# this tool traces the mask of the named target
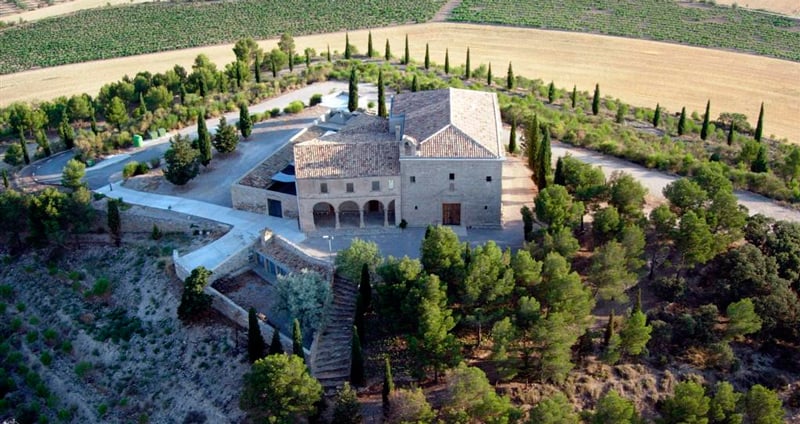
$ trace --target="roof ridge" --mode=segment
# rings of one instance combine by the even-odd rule
[[[492,156],[496,156],[493,152],[481,143],[476,140],[458,127],[454,125],[450,125],[447,127],[450,127],[457,131],[462,135],[469,140],[475,145],[487,152],[488,154]]]

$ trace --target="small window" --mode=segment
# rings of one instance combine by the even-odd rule
[[[349,193],[353,193],[354,191],[354,184],[352,183],[346,183],[346,192]]]
[[[416,204],[414,207],[415,210],[418,210],[418,206]]]
[[[328,193],[328,187],[327,183],[321,183],[320,186],[320,192],[323,193]]]
[[[492,181],[492,177],[490,176],[486,176],[486,182],[490,182]]]
[[[394,182],[393,180],[389,180],[388,183],[388,188],[389,190],[393,190],[394,188]]]
[[[455,179],[455,175],[454,173],[450,173],[449,176],[449,180],[451,180],[451,181]]]
[[[416,183],[416,177],[414,176],[410,176],[410,183]]]
[[[380,182],[378,181],[372,181],[372,191],[380,191]]]

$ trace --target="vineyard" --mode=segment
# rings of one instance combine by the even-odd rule
[[[502,24],[611,35],[680,43],[696,46],[729,49],[800,62],[800,22],[790,18],[736,8],[714,6],[709,4],[658,0],[543,0],[535,2],[516,0],[465,0],[453,12],[450,19],[454,21]]]
[[[230,42],[249,36],[258,39],[275,37],[286,31],[298,35],[428,21],[443,4],[443,0],[399,0],[388,2],[373,0],[310,0],[299,2],[290,2],[274,0],[239,0],[235,1],[191,3],[184,2],[150,3],[80,11],[74,14],[16,26],[0,31],[0,74],[14,73],[38,67],[44,67]]]

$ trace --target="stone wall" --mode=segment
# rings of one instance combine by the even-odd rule
[[[502,159],[490,159],[480,160],[456,159],[450,160],[415,158],[401,158],[402,219],[406,220],[410,226],[418,227],[442,223],[442,203],[461,203],[461,225],[467,227],[497,228],[501,226],[502,186]],[[453,174],[452,181],[449,174]],[[412,176],[415,182],[411,182]]]

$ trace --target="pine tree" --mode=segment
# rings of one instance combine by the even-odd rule
[[[577,100],[577,96],[576,85],[574,85],[573,88],[571,96],[571,108],[574,109],[575,109]]]
[[[385,48],[384,58],[386,61],[390,61],[391,57],[391,53],[390,44],[388,39],[386,39]]]
[[[10,185],[7,171],[8,170],[4,169],[2,171],[2,178],[3,184],[5,189],[9,189]]]
[[[59,135],[61,139],[64,144],[66,149],[72,149],[74,146],[75,137],[75,133],[73,127],[69,123],[66,113],[64,113],[60,124],[58,130]],[[113,99],[112,101],[111,108],[115,107]],[[124,104],[122,107],[124,108]]]
[[[762,101],[761,105],[756,129],[754,135],[755,140],[759,142],[761,141],[763,133],[764,106],[764,104]]]
[[[537,187],[541,190],[547,187],[548,183],[548,178],[551,173],[551,157],[550,134],[549,127],[545,126],[542,130],[542,137],[541,142],[539,145],[539,152],[537,155],[537,159],[539,160],[539,164],[537,168],[537,175],[536,179]]]
[[[25,140],[24,130],[20,130],[19,133],[19,143],[22,150],[23,158],[24,162],[26,165],[30,164],[30,157],[28,152],[26,138]]]
[[[555,98],[555,88],[554,83],[552,80],[548,88],[548,103],[552,104],[554,102]]]
[[[470,79],[471,77],[470,55],[470,49],[468,46],[467,51],[466,57],[465,72],[465,79]]]
[[[515,79],[511,62],[509,62],[509,64],[507,72],[507,77],[506,86],[508,90],[512,90],[514,87]]]
[[[207,167],[212,159],[211,142],[211,136],[207,130],[205,116],[205,111],[201,109],[198,113],[198,127],[197,131],[198,135],[198,149],[200,153],[200,163]]]
[[[538,116],[536,114],[526,128],[525,136],[526,144],[526,154],[528,161],[528,166],[535,177],[537,168],[539,163],[538,157],[539,149],[539,133]]]
[[[487,85],[491,87],[493,85],[493,81],[492,70],[491,62],[490,61],[488,65],[487,80]]]
[[[516,138],[517,138],[516,133],[516,118],[513,118],[511,127],[510,131],[509,142],[509,147],[508,149],[511,154],[515,153],[517,149]]]
[[[109,229],[109,233],[114,243],[118,248],[121,244],[121,221],[119,209],[118,200],[113,199],[109,199],[107,203],[107,222]]]
[[[702,140],[706,140],[708,135],[709,126],[710,118],[710,100],[708,100],[706,109],[701,130],[700,136]]]
[[[733,142],[734,137],[735,125],[735,121],[731,121],[728,134],[727,137],[727,142],[728,146],[731,146]]]
[[[349,93],[348,104],[348,109],[351,113],[358,109],[358,78],[356,68],[354,65],[351,69],[349,80],[349,88],[348,95]]]
[[[385,359],[385,366],[383,382],[382,389],[382,404],[384,416],[387,416],[390,409],[390,401],[389,397],[394,390],[394,384],[391,367],[390,360],[388,356]]]
[[[384,82],[383,80],[382,69],[379,69],[378,82],[378,116],[385,118],[388,116],[386,105],[385,94]]]
[[[641,311],[634,311],[624,324],[620,334],[621,341],[620,346],[621,351],[630,356],[638,356],[646,352],[646,345],[651,337],[652,327],[646,324],[646,315]]]
[[[219,121],[219,125],[218,126],[212,142],[213,145],[216,150],[221,153],[229,153],[235,151],[239,141],[239,138],[234,127],[232,125],[228,125],[224,116],[222,116]]]
[[[592,105],[592,111],[593,115],[598,115],[599,111],[600,101],[600,95],[599,84],[596,84],[596,86],[593,98]]]
[[[685,133],[686,121],[686,110],[683,106],[679,119],[677,131],[679,136],[681,136]]]
[[[410,63],[410,56],[409,47],[408,36],[406,33],[405,40],[405,48],[404,53],[403,64],[407,64],[406,65]]]
[[[430,66],[430,62],[429,45],[430,44],[426,43],[426,49],[424,63],[424,67],[427,71],[428,70]]]
[[[292,348],[292,353],[301,358],[305,363],[305,359],[303,347],[303,337],[301,328],[300,323],[298,319],[294,319],[293,323],[293,327],[292,340],[293,341]]]
[[[419,304],[419,322],[417,334],[410,338],[409,349],[415,359],[415,375],[420,378],[424,376],[427,369],[432,369],[434,373],[434,379],[438,382],[439,376],[443,370],[456,364],[460,361],[460,345],[458,339],[450,332],[455,326],[455,321],[450,310],[447,306],[446,293],[437,276],[433,275],[427,277],[422,289],[423,294]]]
[[[283,346],[280,339],[280,334],[277,328],[273,328],[273,334],[270,345],[268,351],[268,355],[283,354],[284,352]]]
[[[661,114],[660,105],[658,102],[654,112],[653,119],[653,125],[656,129],[659,126],[660,122],[660,118]]]
[[[341,424],[359,424],[363,423],[363,417],[361,414],[361,410],[357,395],[348,382],[344,382],[343,387],[337,391],[334,404],[334,408],[332,416],[332,423]]]
[[[247,139],[251,135],[252,131],[253,123],[246,103],[242,103],[240,107],[239,121],[238,125],[243,138]]]
[[[446,52],[444,64],[444,72],[449,75],[450,68],[449,63],[449,49],[446,49]]]
[[[751,171],[757,173],[766,173],[769,167],[768,164],[768,158],[767,149],[765,145],[760,145],[757,154],[756,159],[752,162],[751,167]]]
[[[415,92],[419,91],[418,81],[417,76],[418,75],[414,74],[412,79],[411,88],[411,92]]]
[[[344,58],[348,60],[351,59],[351,52],[349,40],[349,33],[346,33],[346,43],[344,53]]]
[[[255,361],[264,357],[266,348],[264,340],[262,336],[255,309],[251,307],[248,311],[248,357],[251,363],[255,362]]]
[[[373,43],[371,31],[369,31],[368,34],[368,39],[367,56],[371,59],[374,55]]]
[[[565,186],[566,184],[564,172],[563,167],[563,162],[562,157],[558,157],[554,175],[554,184]]]
[[[357,328],[353,326],[353,331],[351,347],[351,363],[350,382],[355,386],[365,386],[364,363],[363,354]]]

